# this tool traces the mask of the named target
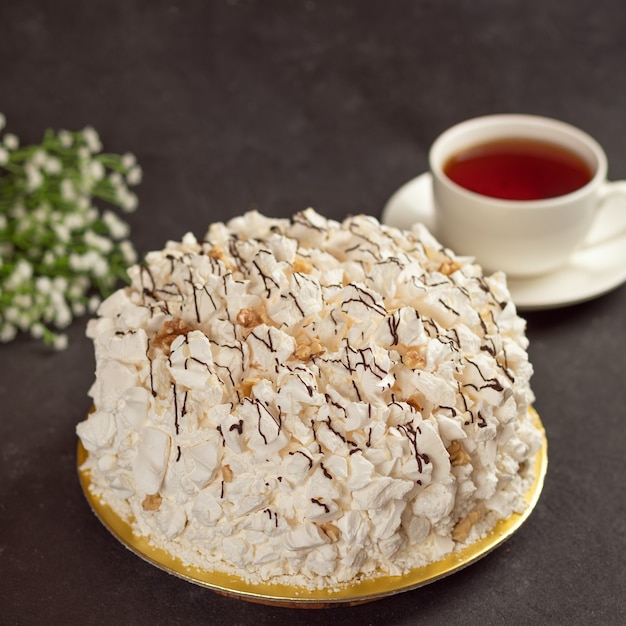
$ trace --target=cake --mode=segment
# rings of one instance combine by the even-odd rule
[[[130,284],[105,299],[86,329],[95,346],[95,381],[90,391],[94,409],[76,430],[88,455],[82,470],[90,472],[90,491],[152,544],[192,567],[233,574],[251,583],[264,581],[310,588],[335,587],[368,577],[402,574],[438,560],[486,535],[497,522],[525,509],[524,496],[533,480],[533,457],[543,441],[532,417],[531,365],[528,360],[524,321],[518,316],[502,273],[485,275],[477,264],[442,247],[420,223],[407,232],[380,224],[375,218],[358,214],[336,223],[309,209],[286,219],[267,218],[256,211],[210,227],[202,241],[190,234],[146,255],[144,263],[129,269]]]

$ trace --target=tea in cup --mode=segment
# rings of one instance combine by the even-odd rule
[[[533,276],[554,271],[566,263],[584,241],[608,197],[621,196],[626,212],[626,184],[607,182],[607,157],[598,142],[582,130],[561,121],[533,115],[502,114],[475,118],[453,126],[438,137],[431,147],[429,157],[435,207],[436,231],[440,241],[458,254],[473,256],[488,271],[502,270],[514,277]]]

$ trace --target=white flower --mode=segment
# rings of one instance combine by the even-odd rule
[[[60,188],[62,198],[67,201],[71,201],[75,200],[76,196],[76,191],[74,185],[70,179],[64,179],[61,181]]]
[[[35,284],[37,291],[45,295],[49,294],[52,288],[52,282],[48,276],[38,276],[36,279]]]
[[[125,262],[129,265],[134,264],[137,260],[137,254],[131,242],[127,240],[120,242],[119,247],[122,254]]]
[[[59,174],[62,170],[62,164],[60,160],[56,157],[48,156],[43,164],[43,168],[48,174],[55,175]]]
[[[0,331],[0,342],[6,343],[13,340],[17,334],[17,328],[11,324],[5,323]]]
[[[21,293],[23,294],[16,294],[13,299],[14,304],[22,309],[29,309],[32,305],[32,298],[30,295]]]
[[[63,292],[64,294],[67,289],[68,285],[67,278],[60,276],[56,276],[52,282],[53,290],[50,294],[54,297],[62,296]]]
[[[105,258],[99,257],[93,265],[92,270],[96,277],[102,278],[108,275],[109,271],[109,265]]]
[[[128,236],[130,229],[130,227],[114,213],[108,210],[103,213],[103,220],[109,231],[111,237],[115,240],[120,240]]]
[[[33,271],[32,265],[27,261],[23,259],[20,259],[14,268],[12,273],[8,278],[5,283],[7,289],[13,290],[26,283],[31,279]]]
[[[105,175],[105,171],[104,167],[100,161],[96,160],[92,160],[89,164],[89,173],[92,178],[96,181],[102,180]]]
[[[77,231],[81,229],[85,226],[85,220],[84,216],[80,213],[70,213],[66,215],[64,222],[65,226],[71,231]]]
[[[70,254],[68,261],[69,266],[72,271],[79,272],[86,270],[85,269],[84,257],[75,253]]]
[[[6,320],[12,324],[16,324],[18,319],[20,315],[19,311],[16,307],[12,306],[6,309],[4,315],[5,320]]]
[[[132,212],[137,208],[138,204],[138,199],[136,195],[126,189],[119,189],[117,198],[123,210],[127,212]]]
[[[121,163],[122,163],[122,167],[126,170],[129,170],[136,165],[136,156],[131,153],[127,153],[123,155]]]
[[[81,258],[81,267],[82,271],[87,271],[92,270],[95,265],[100,257],[100,255],[94,250],[88,250]]]
[[[0,147],[0,165],[3,165],[7,163],[9,159],[9,154],[8,150],[1,146]]]
[[[88,148],[91,153],[98,153],[102,149],[102,145],[98,134],[93,127],[89,126],[82,131],[83,137],[86,143]]]
[[[34,323],[30,328],[30,333],[33,338],[37,338],[38,339],[42,337],[44,333],[44,328],[42,324],[40,323]]]
[[[43,182],[43,177],[40,170],[31,162],[27,162],[24,166],[24,168],[27,178],[27,188],[29,191],[33,191],[39,188]]]
[[[136,165],[129,170],[126,177],[128,184],[134,186],[140,184],[142,179],[143,172],[140,166]]]
[[[70,241],[71,237],[70,229],[66,225],[61,223],[57,223],[52,226],[53,229],[57,238],[60,242],[67,243]]]
[[[72,312],[74,316],[79,317],[85,314],[86,310],[86,305],[79,301],[74,301],[71,306]]]
[[[101,299],[98,296],[94,295],[89,299],[88,305],[88,309],[91,314],[92,312],[92,314],[96,312],[101,303]]]
[[[3,140],[4,146],[9,150],[16,150],[19,146],[19,138],[15,135],[11,133],[6,133]]]
[[[42,168],[45,164],[48,157],[47,153],[41,149],[37,149],[31,158],[31,162],[34,166],[38,168]]]
[[[81,195],[76,201],[76,207],[82,211],[85,211],[90,208],[90,202],[88,197]],[[87,219],[92,222],[96,219],[98,214],[97,209],[92,208],[86,215]]]
[[[55,323],[59,328],[63,328],[69,325],[72,320],[72,316],[71,311],[67,304],[64,300],[60,300],[57,304],[55,308]]]
[[[24,331],[28,330],[33,320],[28,314],[22,311],[17,321],[17,325],[20,330]]]
[[[8,222],[6,217],[4,214],[0,214],[0,230],[4,230],[7,226]],[[1,268],[1,264],[0,262],[0,266]],[[1,263],[1,258],[0,261]]]
[[[35,225],[36,223],[42,224],[45,223],[50,212],[50,207],[46,204],[42,204],[37,207],[31,214],[32,219]]]
[[[101,236],[89,230],[85,232],[84,236],[84,240],[87,245],[97,250],[106,254],[112,250],[113,244],[111,240],[107,238]]]
[[[54,349],[59,350],[66,350],[68,343],[68,338],[66,334],[60,334],[62,335],[57,335],[54,339],[53,345]]]
[[[124,184],[122,176],[119,172],[112,172],[109,177],[109,181],[112,185],[116,191],[118,191],[123,188],[124,188]]]
[[[83,274],[78,274],[72,281],[67,291],[67,297],[74,300],[82,297],[89,286],[89,280],[87,276]]]
[[[62,146],[69,149],[73,144],[73,138],[71,133],[66,130],[62,130],[58,133],[58,137]]]

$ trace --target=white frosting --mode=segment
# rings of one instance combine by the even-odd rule
[[[213,224],[201,242],[190,235],[146,256],[145,266],[130,268],[131,285],[107,298],[87,328],[96,352],[96,379],[90,391],[95,410],[76,429],[87,451],[93,491],[151,541],[191,565],[235,573],[249,580],[279,582],[314,587],[335,585],[361,575],[398,574],[433,561],[485,532],[499,519],[521,509],[530,478],[527,461],[539,448],[541,439],[528,414],[532,396],[523,321],[515,314],[502,273],[484,277],[479,267],[444,250],[420,224],[408,233],[383,226],[369,216],[348,217],[342,224],[327,220],[310,209],[287,219],[270,219],[253,212],[224,224]],[[459,523],[470,513],[481,518],[463,535]]]

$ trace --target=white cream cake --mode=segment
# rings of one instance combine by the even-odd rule
[[[269,582],[313,588],[330,587],[367,577],[401,574],[439,559],[485,535],[498,521],[524,509],[524,496],[533,480],[531,460],[542,444],[529,407],[533,399],[524,322],[517,314],[501,272],[486,277],[478,265],[443,248],[421,224],[403,232],[360,214],[336,223],[309,209],[286,219],[271,219],[254,212],[210,227],[203,241],[189,234],[146,256],[144,264],[129,269],[131,283],[105,300],[86,331],[95,344],[96,378],[90,392],[94,410],[76,429],[88,456],[85,467],[91,473],[91,489],[138,533],[186,564],[206,570],[235,574],[249,582]]]

